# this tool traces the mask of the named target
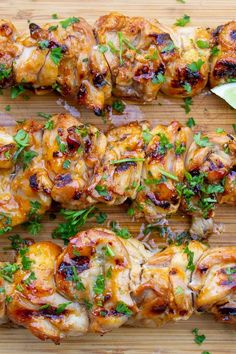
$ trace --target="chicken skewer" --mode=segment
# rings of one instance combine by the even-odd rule
[[[34,335],[43,340],[50,339],[57,343],[67,336],[77,336],[92,332],[102,334],[124,325],[147,327],[157,327],[171,320],[178,321],[187,319],[194,313],[207,312],[213,314],[217,320],[235,325],[235,288],[236,250],[235,246],[208,249],[205,245],[193,240],[187,245],[173,245],[160,252],[153,253],[145,249],[141,242],[131,238],[126,241],[107,229],[91,229],[79,233],[72,239],[64,250],[52,242],[40,242],[20,248],[15,263],[1,263],[0,268],[1,294],[1,322],[10,320],[29,329]]]
[[[128,17],[118,13],[112,13],[99,18],[94,27],[94,34],[92,27],[82,18],[72,17],[56,23],[47,24],[41,27],[33,22],[29,26],[29,34],[18,35],[12,23],[6,20],[0,20],[0,88],[10,87],[14,86],[15,95],[22,93],[25,87],[33,89],[37,94],[43,94],[54,89],[64,96],[74,98],[79,103],[93,109],[96,115],[101,115],[106,105],[110,103],[111,95],[143,102],[149,102],[156,99],[159,89],[170,96],[181,97],[191,97],[201,92],[209,81],[211,87],[236,79],[236,64],[235,60],[236,39],[235,35],[236,27],[236,22],[232,21],[213,30],[193,27],[183,28],[165,26],[154,20],[148,20],[141,17]]]
[[[0,132],[1,194],[0,202],[1,224],[1,233],[8,231],[13,226],[38,217],[50,208],[52,200],[61,204],[63,208],[77,210],[92,206],[100,202],[110,205],[121,205],[128,199],[133,201],[132,210],[136,218],[144,217],[149,223],[154,223],[163,218],[175,213],[180,209],[193,217],[191,233],[203,237],[212,232],[214,211],[217,203],[236,205],[236,141],[234,136],[222,130],[214,133],[193,133],[190,128],[181,126],[179,122],[173,122],[168,126],[158,125],[153,129],[145,122],[133,122],[123,126],[113,128],[105,134],[92,125],[79,123],[77,119],[68,114],[58,114],[51,117],[44,126],[40,123],[28,121],[14,127],[2,128]]]

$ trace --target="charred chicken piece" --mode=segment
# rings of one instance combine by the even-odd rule
[[[77,303],[69,301],[58,293],[54,279],[54,269],[56,260],[61,252],[61,248],[55,244],[46,241],[37,243],[21,249],[16,262],[12,265],[13,269],[13,282],[11,287],[5,291],[9,300],[7,307],[7,316],[14,322],[27,328],[36,336],[42,340],[50,339],[56,343],[59,343],[61,339],[67,336],[78,336],[86,333],[88,329],[88,319],[85,309]],[[10,266],[6,264],[0,269],[0,274],[6,277],[7,270]]]
[[[18,53],[18,49],[15,42],[17,33],[15,28],[13,24],[9,21],[5,20],[0,20],[0,88],[6,88],[11,86],[14,84],[13,67],[13,63]]]
[[[211,42],[210,34],[206,29],[190,27],[182,28],[176,27],[168,31],[173,42],[172,46],[167,46],[166,48],[172,51],[174,55],[167,57],[165,79],[160,89],[167,95],[175,97],[191,97],[201,92],[205,87],[207,85],[209,72],[209,62]]]
[[[236,246],[228,247],[215,248],[208,250],[201,256],[196,265],[196,267],[191,280],[190,287],[194,292],[195,296],[195,305],[196,311],[212,313],[216,319],[226,323],[236,324],[236,320],[235,316],[236,312],[236,296],[235,292],[236,274]]]
[[[211,32],[212,34],[214,45],[212,52],[211,60],[210,81],[210,86],[214,87],[221,84],[229,82],[236,79],[236,25],[236,21],[232,21],[224,25],[219,26]]]
[[[221,203],[235,204],[235,200],[234,196],[235,192],[234,183],[234,168],[236,160],[236,141],[234,136],[228,134],[224,131],[205,134],[200,133],[194,134],[194,141],[191,145],[188,152],[185,163],[186,173],[186,178],[184,183],[180,188],[182,199],[181,208],[190,215],[194,216],[192,228],[192,233],[204,236],[213,229],[213,223],[211,219],[214,215],[214,209],[219,199]]]
[[[178,184],[184,180],[185,176],[185,159],[188,153],[189,147],[192,141],[192,133],[190,128],[183,127],[177,122],[173,122],[168,126],[163,126],[159,125],[150,131],[146,129],[145,136],[147,145],[145,151],[145,160],[142,175],[140,188],[134,203],[136,217],[140,217],[144,216],[147,221],[151,223],[164,216],[177,212],[181,200],[178,190]]]
[[[14,66],[15,79],[17,84],[22,84],[32,86],[38,94],[42,94],[52,89],[56,90],[64,96],[74,97],[80,104],[83,104],[94,110],[96,114],[100,114],[106,99],[110,98],[111,92],[110,72],[104,58],[96,44],[92,29],[84,19],[80,18],[72,17],[58,23],[50,24],[41,27],[33,23],[29,24],[30,35],[27,34],[17,38],[17,42],[20,52],[17,57]]]
[[[89,189],[91,196],[98,201],[109,204],[121,204],[128,198],[135,199],[140,186],[140,181],[145,153],[144,149],[145,147],[143,135],[148,128],[148,124],[144,122],[142,123],[132,122],[132,123],[112,129],[106,134],[107,144],[106,151],[102,159],[99,167],[91,182]]]
[[[0,134],[0,200],[0,228],[2,233],[10,230],[15,225],[20,224],[37,216],[46,212],[51,207],[51,198],[50,194],[52,185],[50,180],[42,158],[42,136],[43,132],[41,124],[33,121],[28,121],[24,123],[13,127],[1,129]]]
[[[65,296],[71,300],[75,299],[89,308],[90,328],[91,332],[98,332],[103,333],[119,327],[127,321],[128,317],[135,305],[130,295],[130,280],[131,264],[129,255],[123,242],[113,233],[107,230],[99,229],[81,232],[77,237],[71,239],[69,245],[59,257],[57,261],[56,270],[56,282],[58,290]],[[127,309],[127,314],[119,309],[123,307]]]
[[[107,139],[104,134],[95,127],[88,124],[83,124],[69,114],[60,114],[53,116],[51,120],[54,129],[45,131],[43,138],[43,158],[51,180],[53,184],[51,195],[54,200],[61,203],[64,208],[71,209],[76,209],[83,208],[97,202],[91,197],[88,191],[92,177],[96,174],[105,153],[107,145]]]
[[[112,91],[115,96],[144,101],[151,101],[155,99],[163,81],[165,70],[165,66],[160,53],[159,46],[159,42],[162,42],[162,37],[164,34],[159,28],[157,23],[152,23],[142,17],[128,17],[118,13],[111,13],[99,18],[95,25],[95,32],[100,47],[103,52],[111,72],[112,82],[113,87]]]

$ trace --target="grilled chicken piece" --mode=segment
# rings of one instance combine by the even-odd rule
[[[88,189],[91,183],[91,179],[97,171],[105,153],[107,145],[107,140],[104,134],[92,125],[79,123],[75,118],[68,114],[60,114],[54,115],[52,119],[53,129],[45,131],[43,139],[43,157],[45,161],[45,165],[48,171],[53,184],[51,195],[54,200],[61,203],[63,207],[70,209],[83,208],[91,204],[96,203],[96,200],[92,199],[89,194]]]
[[[214,48],[212,54],[211,60],[210,81],[210,86],[212,87],[229,82],[236,79],[236,21],[232,21],[224,25],[219,26],[214,30],[212,31],[212,35],[214,42]]]
[[[111,72],[112,82],[113,87],[112,91],[115,96],[123,97],[131,99],[137,99],[143,101],[151,101],[155,99],[163,81],[163,76],[165,72],[165,66],[161,57],[159,49],[159,42],[162,43],[162,38],[164,34],[159,28],[157,23],[152,23],[142,17],[128,17],[118,13],[111,13],[99,18],[95,25],[95,32],[101,51],[103,51]]]
[[[175,97],[191,97],[201,92],[205,87],[208,81],[210,49],[210,33],[203,28],[186,27],[186,28],[175,27],[175,28],[169,30],[170,37],[173,41],[173,45],[167,44],[170,52],[172,55],[168,58],[167,56],[165,79],[160,89],[166,94]],[[205,44],[206,48],[199,48],[199,46],[204,46]],[[162,28],[168,31],[166,27]]]
[[[96,114],[100,114],[105,102],[111,96],[111,87],[110,72],[106,62],[95,41],[92,29],[84,19],[72,17],[58,23],[48,24],[42,27],[32,23],[29,25],[30,33],[17,38],[17,43],[20,51],[14,65],[14,71],[17,84],[23,83],[33,87],[39,95],[46,92],[52,88],[65,96],[69,96],[74,98],[81,104],[83,104],[94,110]]]
[[[128,198],[135,199],[138,190],[140,185],[140,181],[143,163],[145,155],[144,148],[144,140],[143,135],[148,128],[148,124],[144,122],[142,123],[132,122],[130,124],[115,128],[111,130],[106,134],[107,140],[107,144],[106,151],[102,159],[99,167],[90,184],[89,190],[93,198],[101,202],[109,204],[121,204]]]
[[[32,121],[28,121],[15,127],[10,127],[5,129],[1,129],[0,134],[0,216],[0,227],[1,233],[8,231],[15,225],[20,224],[35,217],[37,215],[43,214],[50,208],[51,202],[50,192],[52,186],[42,158],[42,124]]]
[[[61,248],[54,243],[46,242],[39,242],[28,247],[22,248],[15,264],[11,265],[17,270],[14,273],[13,285],[10,290],[6,290],[9,301],[7,307],[7,314],[10,319],[19,325],[22,325],[27,328],[36,336],[43,340],[50,339],[57,343],[66,336],[81,335],[86,333],[88,329],[88,319],[85,309],[77,303],[69,301],[58,293],[56,287],[54,280],[54,273],[55,263],[57,258],[61,252]],[[4,267],[0,270],[4,273]]]
[[[178,210],[180,202],[180,196],[177,187],[179,182],[184,181],[185,171],[185,159],[190,145],[192,141],[192,133],[190,128],[183,127],[177,122],[173,122],[168,126],[157,125],[153,130],[145,132],[146,141],[145,160],[142,175],[141,186],[134,203],[136,217],[140,217],[145,216],[146,220],[151,223],[164,216],[174,213]]]
[[[185,163],[186,172],[186,180],[181,190],[182,198],[181,208],[189,214],[194,216],[191,232],[203,236],[213,231],[213,222],[209,219],[214,216],[214,211],[218,198],[222,203],[235,204],[233,180],[235,179],[233,169],[236,162],[236,142],[235,137],[221,130],[219,133],[214,133],[204,134],[198,133],[194,136],[194,140],[189,149]],[[209,220],[204,222],[204,219]]]
[[[104,333],[120,326],[126,322],[131,312],[135,305],[130,295],[130,280],[131,264],[129,255],[123,242],[113,233],[108,230],[98,229],[86,231],[82,232],[75,237],[71,239],[69,244],[62,254],[58,257],[56,268],[56,282],[58,290],[65,296],[71,300],[75,299],[80,303],[86,304],[90,320],[90,331]],[[126,311],[122,310],[124,307]]]
[[[195,292],[195,305],[196,311],[212,313],[217,319],[227,323],[236,324],[236,320],[235,316],[236,312],[236,295],[235,291],[236,277],[236,247],[233,246],[229,247],[214,248],[207,251],[202,255],[198,261],[189,287]]]
[[[152,327],[159,326],[171,320],[177,321],[181,319],[188,319],[192,314],[194,310],[191,291],[188,286],[191,278],[191,274],[194,266],[197,261],[206,248],[206,247],[198,242],[193,241],[187,246],[170,246],[165,250],[152,256],[143,266],[142,274],[139,285],[134,292],[133,296],[138,308],[138,312],[130,319],[129,324],[137,326],[145,326]],[[191,263],[188,255],[192,254]]]
[[[0,20],[0,88],[6,88],[12,86],[14,83],[13,70],[13,63],[18,53],[18,49],[15,43],[16,35],[16,30],[13,24],[6,20]]]

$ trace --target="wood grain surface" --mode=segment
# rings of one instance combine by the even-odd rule
[[[204,315],[200,317],[193,317],[185,322],[171,323],[161,329],[144,329],[122,328],[101,337],[92,334],[85,337],[69,339],[58,346],[48,342],[43,343],[36,339],[27,330],[7,326],[0,328],[0,354],[45,353],[82,354],[86,353],[97,354],[113,353],[120,354],[152,353],[159,354],[201,353],[206,350],[212,354],[236,353],[236,335],[232,328],[215,322],[212,318]],[[163,23],[170,24],[185,14],[191,15],[191,25],[216,26],[236,18],[236,0],[186,0],[185,5],[175,0],[83,0],[44,1],[30,0],[0,0],[0,17],[11,19],[19,30],[27,29],[27,20],[38,23],[50,22],[52,13],[57,13],[59,19],[71,16],[84,17],[92,24],[99,16],[110,11],[119,11],[129,15],[136,15],[156,18]],[[183,101],[166,97],[160,95],[157,101],[151,104],[139,106],[130,104],[124,117],[112,117],[112,123],[117,124],[133,119],[148,119],[153,126],[159,123],[169,123],[176,118],[184,124],[191,115],[202,130],[212,130],[217,127],[221,127],[232,133],[232,124],[236,122],[236,113],[224,102],[206,91],[193,99],[193,105],[190,114],[186,115],[182,107]],[[15,119],[25,119],[36,116],[39,111],[49,113],[65,111],[63,107],[58,104],[59,96],[53,95],[37,97],[30,94],[30,100],[26,101],[20,97],[13,101],[9,97],[8,91],[0,97],[0,124],[10,124]],[[236,244],[236,215],[235,208],[229,207],[218,207],[216,215],[216,222],[223,224],[224,232],[219,235],[215,234],[209,239],[210,245],[231,245]],[[112,208],[101,208],[109,213],[109,220],[118,220],[121,226],[127,226],[134,235],[139,234],[142,223],[132,222],[126,213],[124,206]],[[67,102],[79,110],[81,117],[81,121],[95,124],[105,130],[109,127],[109,122],[105,125],[102,120],[87,110],[76,107],[75,103]],[[35,240],[50,239],[52,230],[61,218],[52,221],[45,215],[43,229]],[[188,226],[188,219],[180,215],[175,215],[170,222],[176,230],[182,230]],[[191,330],[196,327],[206,335],[206,341],[200,346],[195,344]],[[0,240],[1,249],[9,245],[7,237],[2,236]],[[13,230],[24,236],[28,236],[23,228],[18,227]],[[11,112],[5,112],[5,106],[11,104]],[[86,227],[94,226],[91,221]]]

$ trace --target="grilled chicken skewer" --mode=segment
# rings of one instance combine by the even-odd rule
[[[80,210],[100,202],[110,205],[119,205],[130,199],[133,203],[133,213],[136,218],[144,217],[149,223],[155,223],[160,219],[177,212],[180,209],[193,217],[191,233],[203,237],[212,232],[214,211],[217,203],[236,205],[236,141],[234,136],[222,130],[214,133],[193,133],[190,128],[181,126],[179,122],[173,122],[168,126],[158,125],[153,129],[145,122],[140,123],[134,122],[112,129],[105,134],[92,125],[80,123],[69,114],[60,114],[50,117],[45,126],[32,120],[10,128],[2,128],[0,132],[1,196],[0,200],[1,232],[7,231],[13,226],[35,218],[49,209],[53,199],[67,209]]]
[[[128,17],[118,13],[112,13],[98,18],[93,31],[91,26],[82,18],[72,17],[56,23],[47,24],[41,27],[33,22],[29,26],[29,34],[18,35],[13,25],[8,20],[0,20],[0,88],[14,86],[17,94],[23,93],[24,87],[33,89],[37,94],[43,94],[54,89],[64,96],[74,98],[79,103],[93,109],[96,115],[101,115],[106,103],[110,103],[111,95],[146,102],[156,99],[159,89],[170,96],[181,97],[191,97],[201,92],[208,82],[208,75],[211,87],[236,79],[236,60],[235,56],[236,40],[235,34],[236,28],[236,22],[232,21],[213,30],[193,27],[182,28],[165,26],[154,20],[148,20],[141,17]]]
[[[235,325],[235,300],[236,246],[209,249],[195,240],[186,245],[173,245],[160,252],[153,253],[145,249],[141,242],[131,238],[126,241],[107,229],[91,229],[79,233],[72,239],[64,250],[52,242],[40,242],[20,248],[15,264],[1,263],[0,268],[1,294],[1,322],[10,320],[29,329],[33,334],[43,340],[50,339],[57,343],[67,336],[77,336],[92,332],[102,334],[126,324],[133,326],[157,327],[171,320],[178,321],[187,319],[195,312],[211,312],[217,320]]]

